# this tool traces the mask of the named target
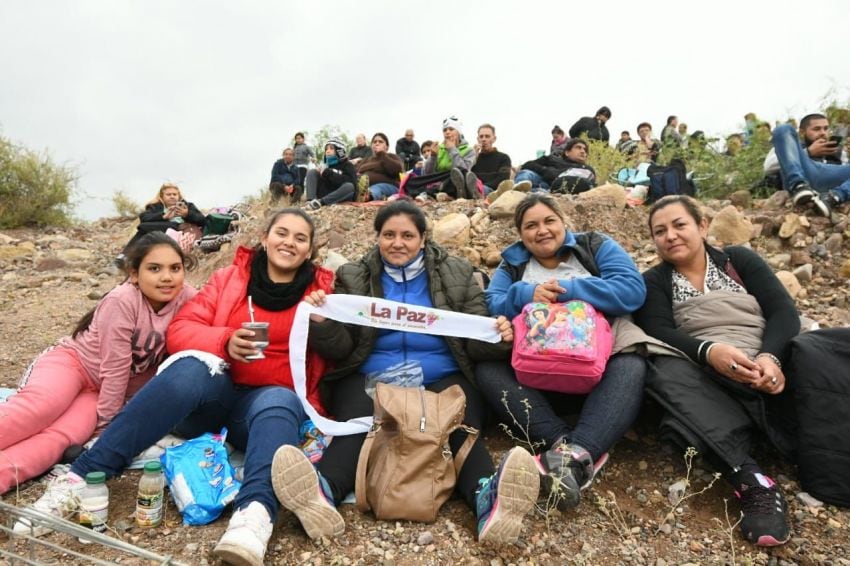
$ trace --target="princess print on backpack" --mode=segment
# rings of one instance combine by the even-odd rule
[[[586,301],[575,300],[564,303],[528,303],[513,321],[517,334],[512,356],[512,363],[519,382],[536,388],[567,393],[588,393],[600,380],[612,349],[613,340],[610,325],[603,315]]]

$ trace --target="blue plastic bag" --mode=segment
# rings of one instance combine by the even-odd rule
[[[227,451],[224,445],[228,429],[224,428],[219,434],[206,433],[177,446],[167,448],[161,459],[171,494],[186,525],[202,525],[207,524],[218,518],[226,505],[233,501],[241,486],[228,459]]]

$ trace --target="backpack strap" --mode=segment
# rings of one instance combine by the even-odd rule
[[[479,435],[479,431],[476,429],[462,424],[459,428],[467,433],[467,437],[454,458],[454,464],[456,480],[473,446]]]
[[[369,459],[376,433],[379,427],[378,425],[374,425],[367,435],[361,448],[358,460],[356,472],[355,489],[356,507],[362,513],[368,512],[371,508],[366,496],[366,484]]]

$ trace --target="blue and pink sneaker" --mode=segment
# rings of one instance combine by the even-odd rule
[[[533,455],[523,448],[515,447],[504,456],[495,474],[488,478],[482,478],[476,497],[476,509],[478,520],[478,538],[480,542],[489,542],[499,544],[513,544],[518,538],[521,530],[523,518],[533,509],[540,489],[540,478]]]

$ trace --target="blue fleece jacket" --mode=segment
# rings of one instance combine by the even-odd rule
[[[430,384],[452,374],[462,372],[443,337],[434,335],[388,330],[381,330],[371,353],[359,370],[364,374],[383,371],[391,366],[407,360],[417,360],[423,369],[424,384]],[[399,282],[390,277],[386,272],[382,273],[381,280],[385,299],[421,306],[433,307],[428,286],[428,273],[423,271],[411,279]]]
[[[615,240],[606,237],[594,256],[600,275],[559,281],[566,292],[558,296],[557,303],[575,299],[584,300],[605,314],[612,316],[620,316],[633,312],[643,305],[646,294],[646,288],[642,277],[631,258]],[[522,242],[518,241],[502,251],[502,263],[494,274],[485,294],[488,307],[493,316],[504,315],[511,319],[518,314],[525,305],[531,303],[536,285],[519,280],[515,281],[509,266],[520,268],[529,262],[532,256]],[[578,245],[574,234],[567,231],[559,254],[564,254]],[[591,251],[586,249],[587,255],[591,255]]]

